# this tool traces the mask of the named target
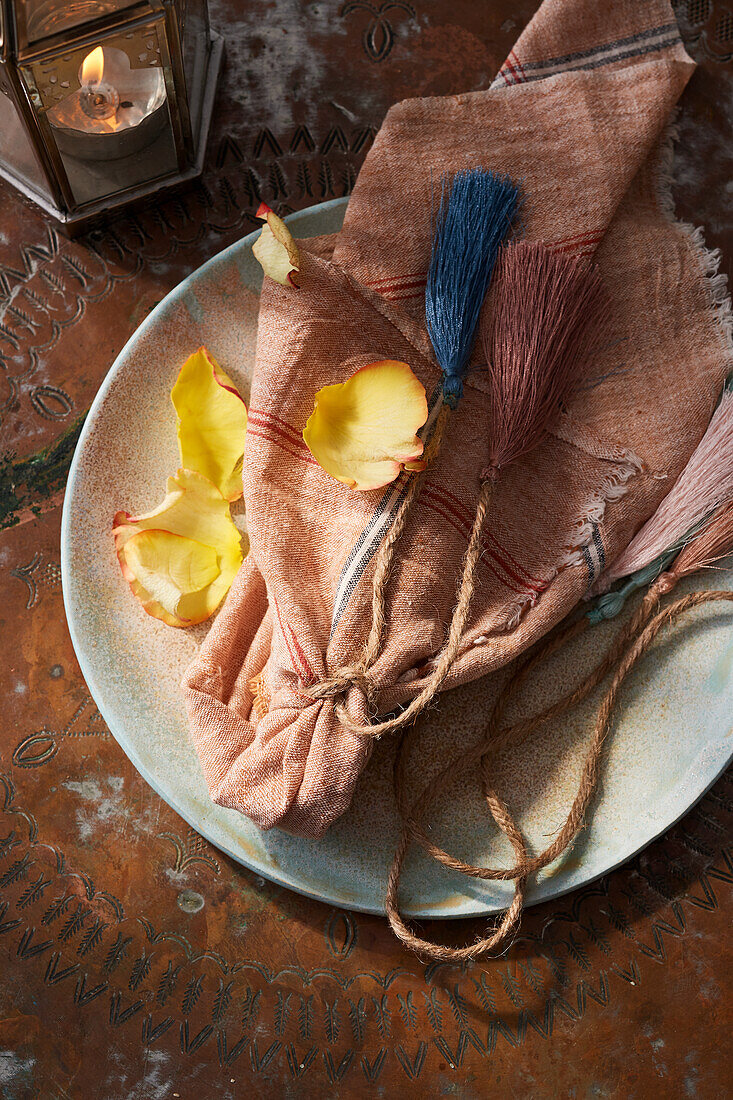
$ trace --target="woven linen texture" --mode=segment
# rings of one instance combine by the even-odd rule
[[[711,262],[688,228],[672,220],[664,193],[669,117],[694,68],[682,45],[671,8],[664,0],[622,0],[607,6],[588,0],[545,0],[490,88],[456,96],[402,101],[390,110],[359,175],[342,230],[335,239],[305,242],[299,291],[264,280],[244,468],[244,494],[252,549],[184,682],[190,725],[213,800],[244,813],[264,829],[276,826],[308,837],[319,837],[347,809],[372,742],[339,726],[332,699],[312,700],[302,690],[357,658],[369,630],[374,557],[405,487],[405,477],[380,492],[354,493],[321,471],[300,438],[318,387],[343,380],[364,364],[385,358],[408,361],[437,407],[440,377],[422,318],[429,256],[432,193],[442,173],[482,165],[521,181],[526,198],[521,231],[559,250],[595,257],[611,298],[612,332],[585,382],[541,447],[505,471],[492,507],[465,644],[445,688],[483,676],[511,661],[565,616],[658,505],[705,431],[731,361],[722,304],[716,304]],[[388,586],[388,624],[381,655],[370,674],[377,711],[385,713],[414,696],[445,636],[487,455],[485,376],[477,354],[459,409],[450,418],[442,450],[410,515]],[[368,722],[370,713],[362,688],[354,686],[345,701],[354,720]],[[254,678],[261,696],[254,710]]]

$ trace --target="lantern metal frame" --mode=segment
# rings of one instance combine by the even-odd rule
[[[8,95],[33,150],[49,194],[43,194],[0,159],[0,176],[53,218],[66,235],[74,236],[100,220],[104,215],[143,202],[152,195],[175,188],[202,175],[203,166],[217,84],[224,53],[224,38],[209,29],[197,134],[192,127],[175,0],[131,0],[129,8],[91,18],[76,26],[50,35],[40,41],[31,44],[22,19],[23,6],[12,0],[0,0],[0,94]],[[158,35],[170,126],[176,157],[176,170],[164,172],[141,183],[121,184],[118,191],[81,203],[74,196],[66,168],[43,107],[38,91],[28,85],[29,64],[48,61],[81,48],[103,45],[109,37],[151,26],[151,22],[160,24],[164,31]]]

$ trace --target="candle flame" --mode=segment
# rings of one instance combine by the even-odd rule
[[[81,69],[81,73],[82,83],[88,86],[98,85],[102,80],[104,69],[104,52],[102,47],[98,46],[85,57]]]

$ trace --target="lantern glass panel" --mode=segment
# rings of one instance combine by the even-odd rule
[[[0,162],[8,167],[9,172],[38,193],[46,197],[50,197],[48,187],[39,165],[31,142],[24,128],[14,102],[0,89]]]
[[[205,0],[179,0],[176,7],[183,58],[184,73],[193,135],[195,140],[199,133],[208,53],[211,44],[207,5]]]
[[[20,70],[44,125],[45,138],[53,156],[60,158],[76,204],[82,205],[176,172],[178,160],[171,124],[165,71],[169,63],[163,20],[104,37],[98,46],[90,44],[26,63]]]
[[[140,0],[15,0],[16,19],[19,43],[22,48],[39,42],[54,35],[86,26],[101,18],[134,8],[140,7]],[[143,10],[149,10],[148,5],[144,3]]]

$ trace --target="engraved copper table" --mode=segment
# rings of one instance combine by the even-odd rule
[[[214,0],[211,22],[226,35],[227,56],[203,180],[187,191],[70,243],[5,186],[0,190],[0,640],[4,716],[0,730],[0,1092],[3,1098],[281,1096],[722,1097],[733,1087],[725,1015],[732,988],[730,920],[732,782],[726,775],[683,820],[632,862],[569,897],[528,910],[519,936],[505,956],[468,967],[428,965],[403,951],[382,919],[337,910],[274,886],[228,860],[179,819],[141,779],[105,728],[80,674],[65,625],[60,587],[59,524],[66,475],[81,422],[108,367],[140,320],[185,274],[255,226],[254,211],[262,198],[285,213],[348,192],[387,107],[404,96],[452,93],[488,84],[537,5],[536,0],[299,1]],[[700,65],[682,100],[675,194],[681,216],[705,227],[708,244],[722,246],[727,269],[733,256],[731,104],[733,93],[733,15],[723,2],[688,0],[681,5],[682,32]],[[481,927],[446,923],[425,931],[459,944]]]

